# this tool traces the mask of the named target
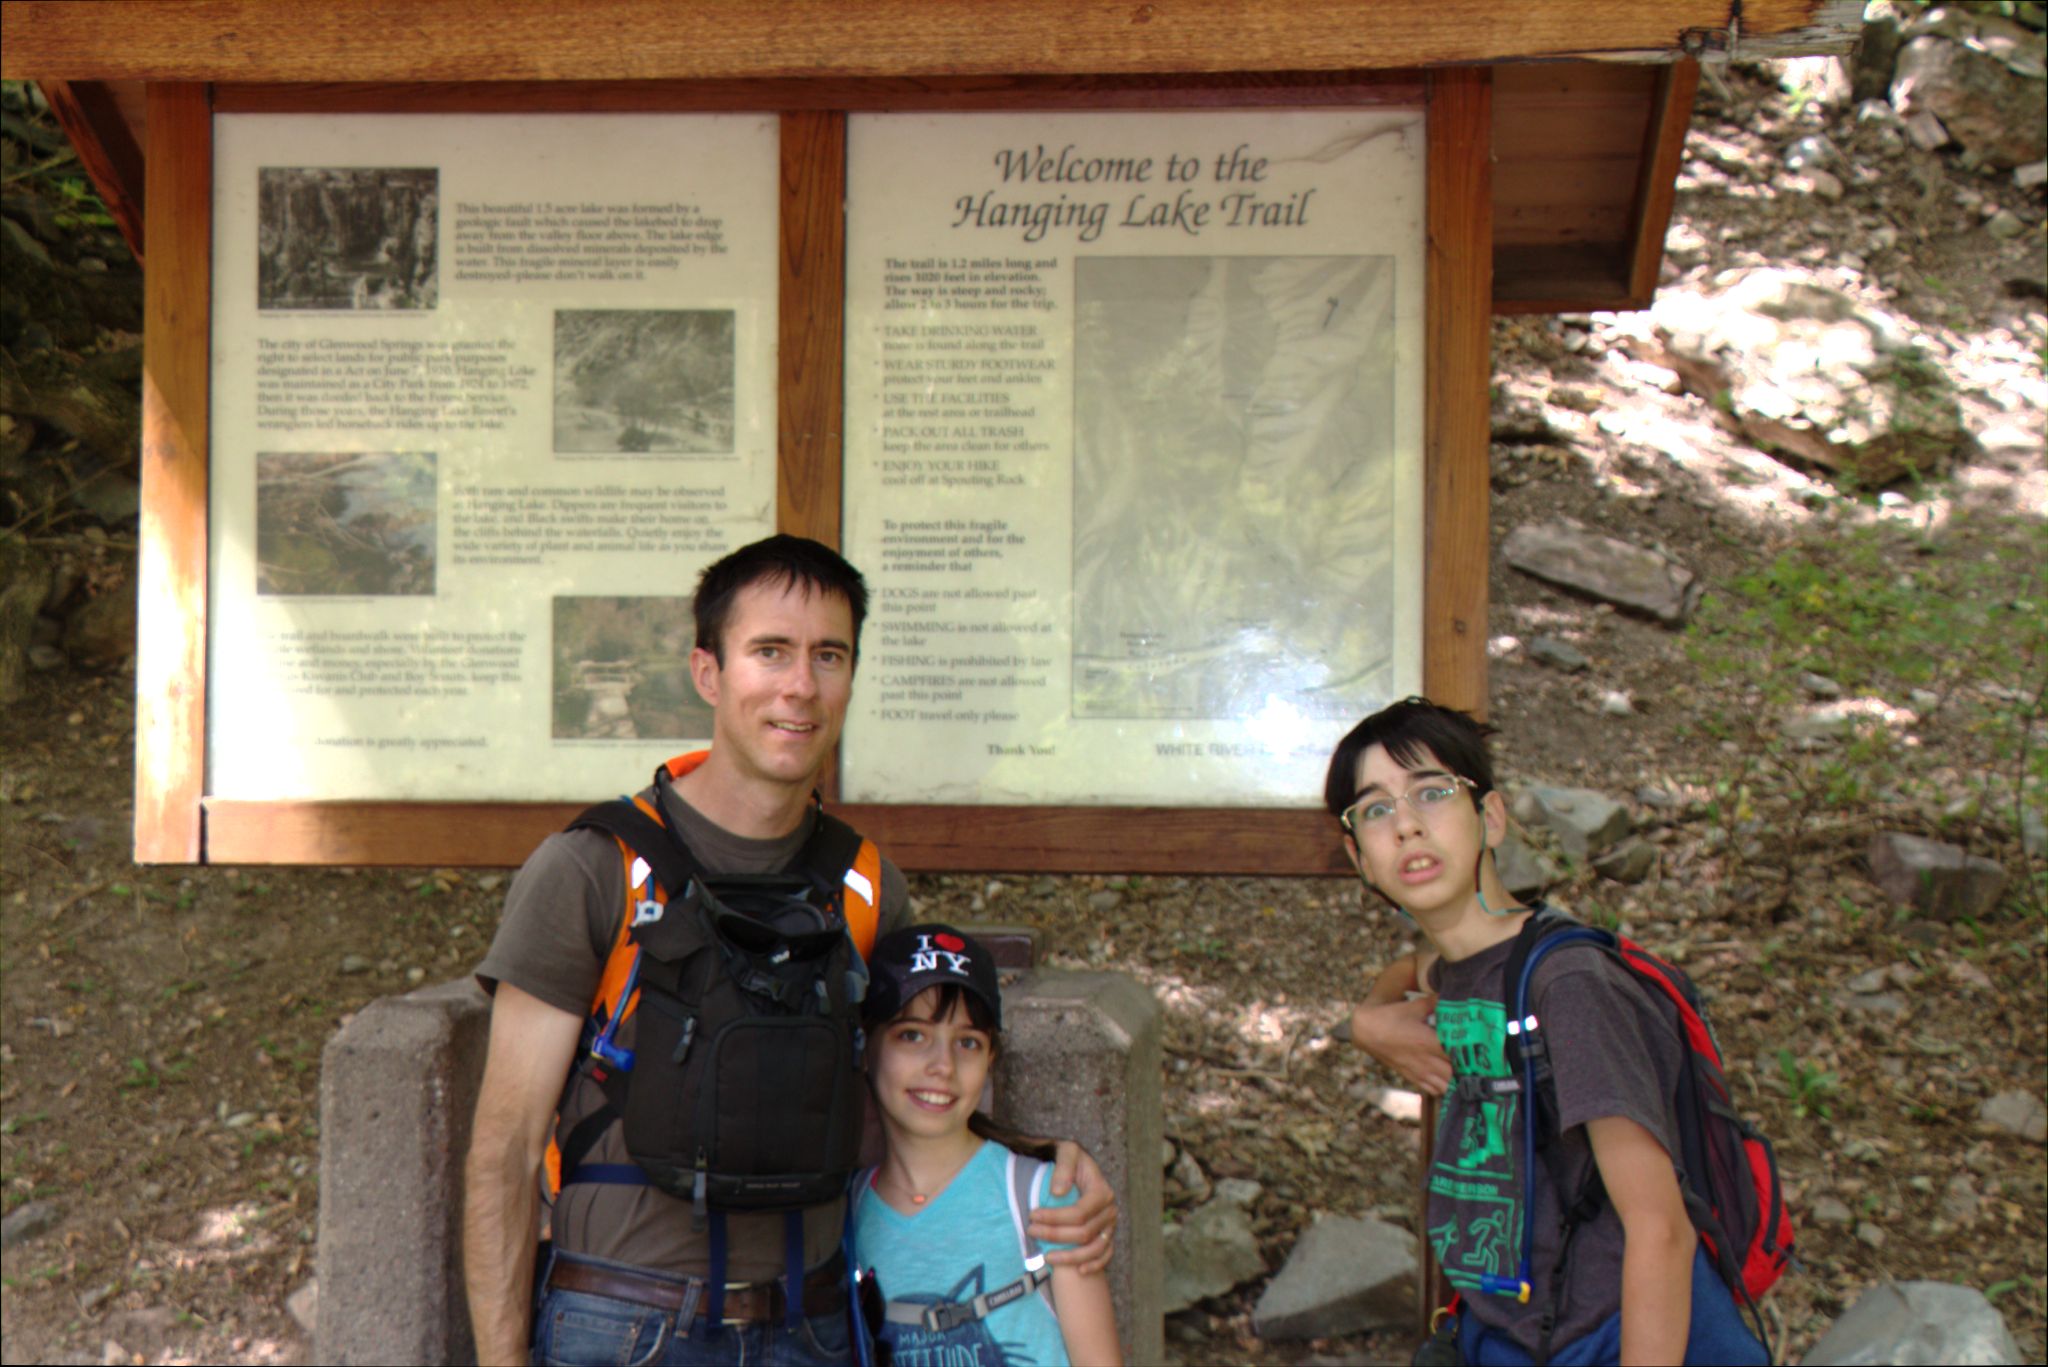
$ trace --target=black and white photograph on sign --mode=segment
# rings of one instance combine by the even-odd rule
[[[257,593],[280,596],[430,596],[436,592],[437,502],[436,457],[433,453],[258,453],[256,460]]]
[[[697,693],[689,671],[689,655],[695,639],[693,596],[559,596],[552,599],[552,736],[557,741],[709,739],[712,727],[712,711]]]
[[[1321,719],[1353,716],[1384,695],[1393,679],[1394,264],[1386,256],[1083,257],[1075,261],[1073,714],[1078,718],[1250,719],[1282,713]]]
[[[258,307],[263,310],[434,310],[438,301],[438,168],[264,167],[258,172]]]
[[[734,450],[735,400],[735,313],[730,310],[603,310],[557,310],[554,333],[554,451],[558,454],[728,454]]]

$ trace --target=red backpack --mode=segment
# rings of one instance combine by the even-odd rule
[[[1714,1266],[1739,1305],[1760,1321],[1756,1301],[1782,1276],[1792,1258],[1794,1232],[1771,1143],[1737,1111],[1725,1080],[1723,1056],[1694,984],[1683,971],[1626,938],[1576,922],[1562,913],[1543,909],[1529,916],[1518,935],[1504,973],[1509,999],[1507,1059],[1530,1099],[1535,1119],[1524,1127],[1524,1181],[1532,1184],[1537,1148],[1554,1153],[1558,1111],[1545,1040],[1527,1002],[1534,968],[1549,952],[1583,941],[1609,954],[1640,986],[1674,1006],[1685,1049],[1675,1102],[1681,1192],[1690,1218]],[[1606,1198],[1595,1171],[1585,1192],[1558,1194],[1567,1220],[1566,1247],[1572,1229],[1595,1215]],[[1533,1189],[1526,1193],[1520,1277],[1527,1288],[1534,1202]],[[1551,1306],[1545,1320],[1553,1322],[1560,1307]],[[1759,1339],[1769,1342],[1758,1322]]]

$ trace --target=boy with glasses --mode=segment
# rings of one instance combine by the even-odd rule
[[[1429,947],[1390,965],[1353,1017],[1353,1039],[1444,1102],[1428,1178],[1428,1234],[1447,1277],[1460,1294],[1456,1345],[1461,1362],[1766,1362],[1700,1247],[1671,1155],[1679,1152],[1673,1103],[1682,1057],[1675,1022],[1604,953],[1561,953],[1542,958],[1530,979],[1529,1008],[1547,1039],[1557,1113],[1544,1161],[1526,1175],[1522,1136],[1528,1109],[1508,1057],[1507,961],[1532,907],[1517,902],[1501,882],[1493,852],[1507,832],[1507,808],[1494,783],[1484,727],[1462,713],[1411,697],[1365,719],[1335,748],[1324,796],[1363,883],[1419,925]]]

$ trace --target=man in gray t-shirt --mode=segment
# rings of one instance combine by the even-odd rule
[[[594,1086],[572,1070],[582,1030],[623,912],[626,870],[619,846],[587,829],[548,838],[520,872],[479,978],[494,995],[488,1054],[466,1169],[464,1280],[481,1363],[505,1362],[602,1360],[850,1362],[842,1278],[834,1275],[843,1201],[803,1212],[803,1285],[790,1287],[782,1216],[730,1215],[723,1325],[705,1319],[709,1235],[693,1229],[690,1205],[644,1185],[566,1187],[553,1212],[554,1256],[529,1344],[540,1170],[558,1113],[569,1123],[595,1109]],[[831,549],[800,538],[779,535],[740,549],[706,570],[697,587],[692,681],[713,710],[713,744],[707,756],[668,786],[662,816],[713,874],[779,873],[792,862],[815,822],[814,793],[845,721],[867,593],[858,573]],[[1031,1232],[1044,1242],[1076,1245],[1064,1259],[1094,1271],[1106,1263],[1115,1205],[1098,1168],[1069,1144],[1055,1186],[1078,1179],[1077,1203],[1034,1213]],[[907,920],[904,878],[884,860],[874,901],[883,932]],[[595,1163],[628,1162],[615,1125],[588,1157]],[[797,1297],[802,1309],[792,1327],[785,1307]]]

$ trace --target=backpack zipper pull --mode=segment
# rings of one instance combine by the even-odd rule
[[[679,1042],[672,1054],[672,1064],[679,1066],[683,1063],[691,1047],[698,1022],[696,1017],[692,1016],[685,1019]]]

